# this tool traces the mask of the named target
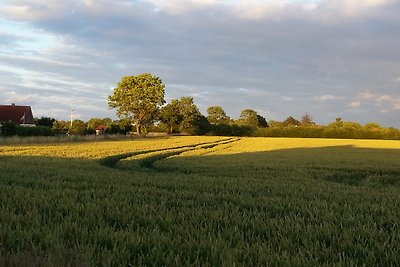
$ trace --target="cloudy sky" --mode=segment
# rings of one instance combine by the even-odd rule
[[[269,120],[283,120],[290,115],[299,118],[307,111],[318,123],[326,124],[338,117],[363,123],[375,121],[385,126],[400,127],[400,1],[391,0],[146,0],[0,0],[0,104],[18,104],[31,105],[35,116],[48,116],[67,120],[72,106],[75,110],[76,116],[84,120],[94,117],[115,117],[115,110],[108,109],[107,98],[122,76],[149,72],[160,77],[166,85],[166,101],[183,96],[193,96],[203,114],[208,106],[221,105],[232,118],[237,118],[241,110],[248,108],[255,109]]]

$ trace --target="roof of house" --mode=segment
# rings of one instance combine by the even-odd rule
[[[14,104],[10,105],[0,105],[0,122],[6,122],[10,121],[14,122],[18,124],[34,124],[34,120],[31,108],[30,106],[18,106]]]
[[[103,131],[108,127],[103,125],[99,125],[94,129],[97,130]]]

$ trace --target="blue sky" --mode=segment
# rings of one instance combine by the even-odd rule
[[[50,116],[60,119],[68,119],[70,108],[74,107],[77,117],[85,120],[94,117],[115,117],[115,111],[108,108],[107,98],[122,76],[149,72],[161,77],[166,86],[166,100],[192,95],[203,113],[208,106],[221,105],[231,117],[237,118],[242,109],[253,108],[269,120],[283,120],[289,116],[299,117],[307,112],[319,123],[326,124],[338,118],[362,122],[378,122],[386,126],[400,127],[400,18],[400,2],[395,0],[322,0],[318,1],[204,0],[140,0],[76,0],[54,1],[32,0],[3,0],[0,4],[0,104],[13,103],[31,105],[35,116]]]

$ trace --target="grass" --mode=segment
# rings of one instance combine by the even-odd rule
[[[170,266],[193,265],[203,266],[266,265],[357,265],[396,266],[400,264],[400,193],[400,141],[386,141],[263,138],[175,137],[122,141],[111,141],[32,145],[0,145],[0,265],[33,266]]]

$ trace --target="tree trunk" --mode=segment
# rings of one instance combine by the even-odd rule
[[[139,135],[141,135],[141,124],[140,123],[136,123],[135,125],[136,127],[136,133]]]
[[[171,125],[170,128],[170,134],[174,133],[173,132],[173,125]]]

